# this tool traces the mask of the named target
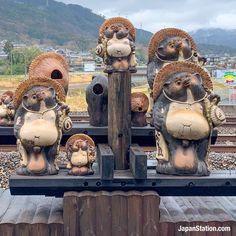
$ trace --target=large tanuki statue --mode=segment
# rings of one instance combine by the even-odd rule
[[[102,58],[105,65],[105,69],[104,72],[108,73],[125,71],[129,70],[131,72],[136,72],[136,68],[135,47],[135,29],[131,22],[125,18],[119,17],[115,17],[107,20],[103,23],[100,29],[99,34],[98,45],[96,49],[96,54]]]
[[[174,62],[161,69],[155,78],[153,89],[153,96],[154,100],[153,115],[154,125],[156,129],[157,158],[158,162],[157,167],[157,172],[165,174],[188,175],[209,175],[209,171],[206,162],[209,150],[209,142],[212,129],[225,121],[225,114],[217,107],[220,97],[212,93],[212,84],[211,79],[206,71],[199,66],[195,64],[187,62]]]
[[[69,109],[65,103],[65,93],[63,87],[57,82],[47,78],[39,78],[29,79],[21,83],[16,90],[14,98],[14,105],[16,108],[16,112],[14,124],[14,131],[17,139],[18,149],[21,159],[21,167],[17,169],[17,173],[23,175],[41,175],[45,174],[52,175],[58,173],[58,168],[54,162],[59,154],[60,141],[62,137],[62,134],[70,129],[72,125],[70,118],[68,117]]]

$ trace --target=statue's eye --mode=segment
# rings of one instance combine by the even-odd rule
[[[177,83],[176,84],[179,86],[181,85],[181,81],[179,80],[175,82]]]
[[[33,95],[32,98],[35,99],[37,98],[36,95]]]
[[[174,44],[170,44],[170,47],[173,48],[174,48]]]

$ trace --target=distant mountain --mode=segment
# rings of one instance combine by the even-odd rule
[[[96,43],[98,35],[98,29],[105,19],[101,16],[93,13],[90,9],[77,5],[58,2],[51,0],[0,0],[0,39],[8,39],[14,41],[18,40],[20,41],[27,42],[34,41],[40,43],[53,43],[59,45],[68,44],[68,42],[73,43],[81,49],[87,50],[90,46],[94,46]],[[138,29],[137,32],[137,42],[146,46],[152,34],[147,31]]]
[[[99,28],[105,19],[104,17],[94,13],[89,9],[78,5],[70,4],[66,4],[52,0],[0,0],[0,40],[7,39],[13,41],[18,41],[30,44],[34,43],[52,45],[65,45],[69,47],[76,47],[83,51],[87,50],[96,46]],[[215,53],[217,54],[230,53],[236,56],[236,30],[210,29],[201,29],[194,32],[190,32],[198,45],[198,47],[203,54]],[[138,28],[136,37],[137,47],[141,47],[144,53],[151,37],[152,37],[152,33]]]
[[[225,52],[226,53],[236,54],[236,30],[227,30],[216,28],[212,28],[208,29],[200,29],[196,31],[192,32],[190,32],[191,35],[199,46],[199,48],[205,51],[205,54],[207,49],[210,52],[217,51],[215,52],[221,53]]]

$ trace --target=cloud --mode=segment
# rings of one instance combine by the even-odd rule
[[[117,16],[121,16],[126,17],[131,20],[134,25],[138,28],[142,27],[143,29],[155,32],[164,27],[177,27],[189,31],[195,30],[201,28],[219,28],[236,29],[236,6],[236,1],[232,0],[223,1],[221,0],[166,0],[151,0],[147,1],[139,0],[116,0],[118,1],[102,0],[98,1],[92,0],[60,0],[60,2],[77,4],[92,9],[93,12],[106,16],[107,18]]]

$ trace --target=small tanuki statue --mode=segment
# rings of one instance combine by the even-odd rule
[[[131,94],[131,122],[132,126],[141,127],[143,127],[147,125],[146,114],[147,111],[149,106],[149,102],[148,98],[144,93],[140,92],[135,92]]]
[[[105,70],[103,71],[107,73],[127,71],[128,70],[133,73],[136,72],[136,63],[137,65],[135,54],[135,29],[131,22],[125,18],[119,17],[115,17],[107,20],[103,23],[100,29],[99,34],[98,45],[96,49],[96,54],[102,58],[105,65]]]
[[[22,82],[15,91],[14,101],[14,105],[16,109],[16,112],[14,124],[14,132],[17,139],[18,150],[21,158],[21,167],[17,169],[17,174],[24,175],[53,175],[58,173],[58,168],[55,163],[55,160],[59,154],[60,141],[63,133],[70,130],[72,126],[72,122],[68,116],[69,110],[68,106],[65,103],[65,93],[63,87],[55,81],[48,78],[38,77],[40,78],[31,78]]]
[[[0,126],[9,126],[13,125],[14,116],[15,112],[13,104],[12,105],[13,99],[13,95],[14,95],[12,91],[5,91],[0,97]]]
[[[57,53],[53,52],[45,52],[36,57],[31,63],[29,69],[29,80],[30,78],[39,77],[45,77],[50,78],[53,80],[55,80],[61,84],[64,89],[67,95],[69,83],[69,78],[68,65],[64,57],[61,55]]]
[[[79,175],[81,176],[86,175],[90,175],[94,174],[94,172],[92,168],[92,164],[95,162],[96,150],[95,144],[93,140],[87,135],[83,134],[75,134],[69,138],[66,144],[66,147],[67,157],[69,161],[67,167],[69,170],[69,175]]]
[[[221,109],[217,105],[220,100],[219,96],[211,92],[213,85],[208,73],[198,65],[188,62],[174,62],[162,68],[156,76],[153,87],[153,96],[154,102],[153,115],[154,125],[156,130],[157,158],[158,162],[157,167],[157,172],[164,174],[187,175],[209,175],[209,171],[206,162],[209,150],[209,143],[212,129],[225,121],[225,116]]]

